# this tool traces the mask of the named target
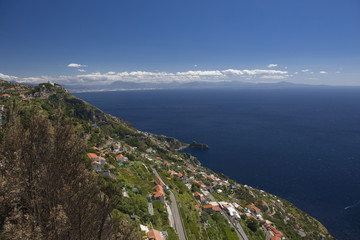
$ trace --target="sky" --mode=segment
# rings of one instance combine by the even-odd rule
[[[37,83],[50,81],[62,84],[77,84],[84,85],[109,84],[115,81],[140,82],[189,82],[194,81],[213,82],[230,81],[253,82],[274,82],[285,81],[295,83],[337,85],[353,85],[360,86],[360,1],[356,0],[198,0],[70,0],[0,0],[0,79],[31,83]]]

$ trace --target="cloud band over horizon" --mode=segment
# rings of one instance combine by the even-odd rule
[[[197,81],[202,82],[212,82],[233,81],[237,80],[259,82],[264,82],[265,79],[274,80],[285,79],[289,77],[288,71],[264,69],[251,69],[253,70],[245,69],[241,70],[235,69],[227,69],[225,70],[220,70],[188,71],[171,73],[173,72],[151,72],[147,71],[117,72],[109,72],[105,73],[95,72],[87,74],[80,74],[72,76],[70,75],[61,75],[57,77],[51,76],[29,77],[20,78],[20,77],[6,75],[0,73],[0,78],[7,80],[12,80],[25,83],[55,82],[61,84],[73,85],[90,84],[110,84],[117,81],[141,83],[165,83],[178,82],[185,83]]]

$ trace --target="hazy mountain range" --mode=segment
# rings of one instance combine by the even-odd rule
[[[183,83],[179,82],[163,83],[150,83],[148,82],[144,83],[140,83],[120,81],[117,81],[107,85],[62,85],[71,92],[79,92],[102,91],[110,91],[133,90],[139,90],[162,89],[183,89],[216,88],[255,88],[264,87],[268,88],[291,87],[309,87],[314,85],[296,84],[288,82],[268,83],[252,83],[235,81],[213,82],[203,82],[198,81]]]

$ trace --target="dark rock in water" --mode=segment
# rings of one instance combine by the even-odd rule
[[[191,148],[206,149],[208,149],[208,145],[204,144],[198,143],[195,141],[194,141],[188,146]]]

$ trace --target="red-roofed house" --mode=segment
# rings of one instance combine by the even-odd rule
[[[116,155],[115,159],[117,160],[115,161],[121,162],[128,161],[128,158],[123,156],[122,154],[118,154],[120,155]]]
[[[97,161],[95,160],[100,160],[99,156],[98,156],[94,153],[87,153],[87,156],[91,159],[89,160]]]
[[[10,98],[10,95],[8,94],[3,94],[2,97],[5,98]]]
[[[172,170],[167,172],[171,174],[171,175],[175,175],[176,173],[176,172]]]
[[[221,208],[218,206],[213,206],[212,208],[214,211],[221,212]]]
[[[203,205],[203,208],[206,209],[212,209],[214,207],[211,205]]]
[[[197,192],[196,193],[195,191],[194,196],[197,200],[200,200],[201,194]]]
[[[116,151],[119,151],[121,147],[119,143],[117,143],[113,145],[113,149]]]
[[[162,240],[162,238],[159,231],[158,231],[154,229],[153,229],[151,230],[147,233],[147,235],[149,240]]]
[[[164,203],[165,199],[165,194],[162,187],[159,185],[157,185],[153,187],[154,192],[153,193],[152,199],[155,201],[159,201],[163,203]]]
[[[282,239],[278,236],[271,236],[270,240],[280,240]]]
[[[261,214],[261,212],[259,208],[257,208],[253,203],[247,206],[247,208],[252,212],[257,215],[260,214]]]

